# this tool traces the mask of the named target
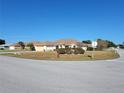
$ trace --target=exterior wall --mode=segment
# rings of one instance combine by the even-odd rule
[[[79,46],[75,45],[71,44],[73,45],[58,45],[58,48],[65,48],[67,46],[70,48],[77,48]]]
[[[15,50],[15,47],[14,46],[10,46],[9,49],[10,50]]]
[[[56,50],[56,46],[35,46],[35,50],[38,51],[43,51],[41,52],[50,51],[54,51],[55,48]]]
[[[75,45],[70,45],[70,48],[77,48],[79,46]]]
[[[44,51],[44,47],[40,46],[34,46],[36,51]]]
[[[47,51],[54,51],[56,48],[56,46],[34,46],[36,51],[40,51],[44,52]],[[68,45],[69,48],[77,48],[79,46],[75,45]],[[58,48],[65,48],[67,46],[63,45],[58,45]],[[81,47],[82,49],[86,51],[87,49],[87,47]]]
[[[58,48],[65,48],[65,45],[58,45]]]
[[[26,50],[30,50],[30,47],[25,47]]]
[[[21,47],[10,46],[9,49],[10,50],[21,50]]]
[[[45,51],[54,51],[56,48],[56,46],[46,46],[45,49]]]

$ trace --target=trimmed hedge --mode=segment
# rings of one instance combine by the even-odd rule
[[[92,47],[88,47],[87,50],[88,51],[93,51],[93,48]]]
[[[59,48],[61,49],[56,49],[57,53],[60,54],[84,54],[85,51],[81,48]]]
[[[81,48],[75,48],[74,50],[74,54],[84,54],[85,51]]]

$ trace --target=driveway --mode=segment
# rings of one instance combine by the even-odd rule
[[[36,60],[24,59],[16,58],[12,57],[0,56],[0,93],[124,93],[124,51],[120,50],[119,52],[121,56],[121,58],[113,60],[99,61],[88,61],[84,62],[79,61],[75,62],[67,62],[59,61],[61,62],[55,61],[44,61]]]

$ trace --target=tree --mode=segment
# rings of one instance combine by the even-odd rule
[[[98,44],[97,48],[101,50],[105,48],[115,47],[116,49],[117,45],[115,43],[109,40],[97,39]]]
[[[21,41],[19,42],[18,43],[22,49],[25,49],[25,45],[24,42]]]
[[[0,40],[0,45],[5,44],[5,40],[1,39]]]
[[[28,42],[27,47],[30,47],[30,50],[34,51],[35,49],[34,45],[32,44],[34,43],[29,43]]]
[[[106,41],[108,44],[108,48],[111,47],[117,47],[117,46],[114,42],[107,40]]]
[[[118,48],[124,49],[124,42],[121,44],[116,45],[120,47]]]
[[[93,42],[90,40],[84,40],[86,41],[82,41],[82,43],[91,44]]]
[[[122,44],[117,45],[120,47],[118,48],[124,49],[124,45]]]
[[[105,41],[107,40],[97,39],[98,46],[97,44],[98,51],[99,50],[101,50],[105,48],[108,48],[108,42]]]

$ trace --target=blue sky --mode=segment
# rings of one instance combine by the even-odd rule
[[[63,38],[73,38],[81,41],[84,40],[90,39],[91,40],[95,40],[98,38],[106,39],[111,40],[117,43],[122,43],[124,40],[124,0],[0,0],[0,38],[6,39],[5,40],[9,43],[11,43],[19,41],[44,41],[55,40]]]

